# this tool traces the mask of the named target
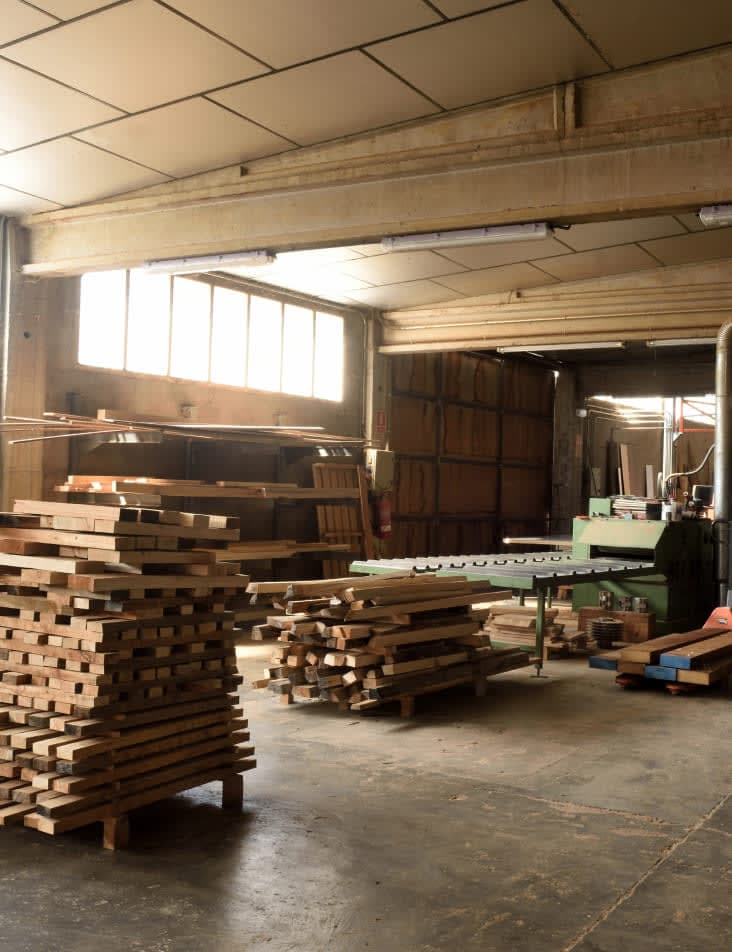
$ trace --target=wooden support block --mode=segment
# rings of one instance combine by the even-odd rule
[[[239,774],[226,775],[222,780],[222,807],[226,809],[233,809],[240,810],[242,805],[243,797],[243,777]]]
[[[109,850],[126,849],[129,845],[130,828],[129,823],[129,817],[126,813],[121,815],[107,818],[103,820],[103,848]]]
[[[412,695],[400,698],[400,716],[403,718],[410,718],[414,716],[415,710],[415,697]]]

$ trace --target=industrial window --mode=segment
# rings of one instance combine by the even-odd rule
[[[89,273],[81,277],[78,359],[81,365],[171,377],[336,401],[343,399],[344,349],[344,317],[194,278],[149,274],[136,270]]]

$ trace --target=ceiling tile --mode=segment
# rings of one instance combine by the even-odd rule
[[[383,310],[434,304],[454,299],[462,295],[426,279],[398,284],[387,285],[366,290],[350,292],[350,297],[363,304]]]
[[[571,253],[566,247],[554,238],[547,239],[476,245],[453,248],[446,248],[439,253],[445,257],[471,269],[490,268],[513,263],[526,261],[536,258]],[[565,233],[559,232],[560,238]]]
[[[590,251],[558,257],[533,261],[536,266],[564,281],[573,281],[658,267],[657,262],[636,245],[627,245]]]
[[[605,71],[605,64],[590,45],[549,0],[525,0],[519,3],[501,7],[466,19],[449,22],[431,29],[371,46],[369,51],[398,74],[443,106],[451,108],[508,95],[558,82]]]
[[[131,2],[110,8],[95,15],[61,25],[55,29],[5,48],[3,55],[125,110],[137,111],[223,85],[237,82],[263,71],[261,65],[239,51],[150,0],[131,0]]]
[[[610,3],[603,3],[596,0],[565,0],[565,4],[576,20],[615,67],[623,67],[732,41],[732,4],[727,0],[634,0],[614,0]]]
[[[684,233],[683,227],[673,216],[659,216],[655,217],[574,225],[568,230],[557,231],[557,235],[561,241],[577,251],[583,251],[598,248],[647,240]]]
[[[40,7],[47,12],[63,20],[69,20],[108,5],[115,0],[38,0],[34,0],[34,5]]]
[[[364,258],[343,264],[340,270],[376,285],[385,285],[455,273],[464,270],[461,265],[454,263],[431,251],[422,250],[413,252],[393,252]]]
[[[667,238],[644,242],[643,247],[666,265],[674,265],[732,257],[732,227],[729,226],[672,238]]]
[[[171,0],[171,4],[185,14],[275,68],[281,68],[438,22],[440,18],[421,0],[307,0],[224,0]]]
[[[57,209],[60,205],[0,185],[0,214],[10,216],[18,216]]]
[[[56,19],[18,0],[0,0],[0,45],[9,43],[19,38],[49,27],[57,23]]]
[[[0,146],[6,150],[19,148],[120,116],[121,112],[13,63],[0,59]]]
[[[301,144],[309,144],[355,133],[435,112],[434,106],[359,51],[354,51],[275,74],[266,76],[214,93],[210,97],[278,133]]]
[[[355,249],[346,247],[333,247],[278,253],[276,265],[284,267],[321,267],[359,259],[363,256]]]
[[[298,267],[292,267],[291,264],[280,265],[284,255],[280,255],[275,266],[266,268],[266,280],[262,268],[229,268],[226,272],[274,287],[284,288],[306,294],[348,304],[351,299],[351,292],[371,287],[366,282],[344,275],[327,268],[305,268],[302,264]]]
[[[449,17],[456,17],[501,5],[507,0],[437,0],[433,1],[435,6],[444,14]]]
[[[363,244],[350,246],[352,250],[363,256],[371,256],[385,253],[380,242],[375,242],[373,243]]]
[[[79,134],[78,138],[173,176],[183,176],[248,160],[292,148],[289,142],[208,100],[198,97],[103,125]]]
[[[495,292],[520,290],[525,288],[536,287],[556,283],[553,278],[526,263],[519,263],[485,269],[439,278],[439,282],[464,296],[473,296]]]
[[[0,156],[0,183],[49,199],[63,205],[72,205],[166,181],[165,177],[91,146],[67,137]]]

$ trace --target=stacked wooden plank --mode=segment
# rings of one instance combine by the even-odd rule
[[[240,788],[240,773],[254,766],[246,722],[235,705],[238,677],[234,649],[233,618],[226,601],[245,591],[248,577],[216,562],[215,556],[195,549],[201,544],[224,544],[239,537],[237,521],[227,517],[125,507],[85,506],[22,500],[0,520],[0,825],[18,822],[52,835],[97,821],[114,824],[134,808],[216,779],[224,781],[229,798]]]
[[[616,682],[623,687],[640,686],[645,682],[663,682],[673,694],[694,687],[705,687],[727,679],[732,673],[732,629],[724,625],[719,627],[707,627],[687,632],[670,634],[599,655],[589,661],[592,667],[616,671]]]
[[[479,633],[480,621],[472,616],[472,604],[507,598],[511,593],[490,591],[484,583],[472,583],[463,577],[440,578],[430,575],[394,574],[371,577],[350,577],[291,583],[250,583],[249,592],[271,598],[278,613],[269,616],[261,637],[276,637],[271,663],[256,687],[267,687],[289,704],[296,698],[327,700],[352,711],[363,711],[398,699],[405,713],[410,713],[415,696],[471,682],[481,694],[488,676],[530,664],[530,653],[519,648],[495,649],[486,633]]]
[[[146,477],[127,477],[111,475],[68,475],[66,482],[55,487],[55,491],[68,494],[142,496],[161,499],[168,497],[223,499],[330,499],[357,500],[361,497],[358,488],[337,487],[329,488],[300,487],[293,483],[279,483],[224,481],[208,482],[201,480],[170,479]]]
[[[484,615],[483,631],[490,635],[493,643],[523,646],[532,651],[536,643],[537,616],[535,607],[507,604],[493,606],[480,613]],[[572,652],[585,649],[588,645],[587,635],[583,632],[578,632],[576,616],[569,612],[552,608],[545,611],[544,646],[544,660],[566,657]]]

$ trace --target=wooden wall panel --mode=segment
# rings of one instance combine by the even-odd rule
[[[488,520],[442,521],[438,530],[438,537],[437,554],[448,555],[485,554],[497,551],[496,524],[494,519]]]
[[[415,354],[413,355],[400,355],[392,358],[392,388],[397,391],[414,393],[437,394],[440,354]]]
[[[440,467],[440,485],[438,507],[440,513],[447,514],[472,513],[495,513],[497,498],[497,467],[493,465],[483,465],[454,462],[441,462]]]
[[[402,457],[396,460],[395,470],[394,513],[404,515],[432,515],[434,511],[435,485],[435,462],[415,460]]]
[[[548,467],[551,463],[553,451],[553,424],[551,420],[506,413],[503,418],[502,458],[504,462],[519,462]]]
[[[394,453],[434,455],[436,451],[437,425],[437,401],[419,398],[398,396],[392,398],[390,446]]]
[[[402,555],[415,554],[424,555],[436,554],[431,539],[431,520],[400,520],[396,516],[392,521],[392,537],[390,541],[390,550],[396,558]]]
[[[507,360],[504,365],[503,392],[503,405],[506,410],[514,410],[551,417],[553,408],[555,381],[553,372],[531,364],[511,361]]]
[[[467,407],[460,404],[446,403],[444,407],[442,443],[444,455],[489,458],[498,458],[498,416],[497,412],[476,407]]]
[[[395,451],[394,530],[389,550],[394,557],[424,555],[485,553],[499,551],[505,534],[537,534],[544,531],[546,512],[550,505],[550,474],[553,446],[553,409],[555,384],[553,372],[535,364],[458,353],[408,356],[392,358],[391,448]]]
[[[449,353],[444,355],[443,372],[443,395],[449,399],[486,404],[497,406],[499,399],[500,371],[500,359],[482,358],[460,353]]]
[[[534,520],[543,520],[549,507],[547,475],[545,469],[533,469],[505,466],[502,471],[501,502],[501,516],[506,519],[516,518]]]

